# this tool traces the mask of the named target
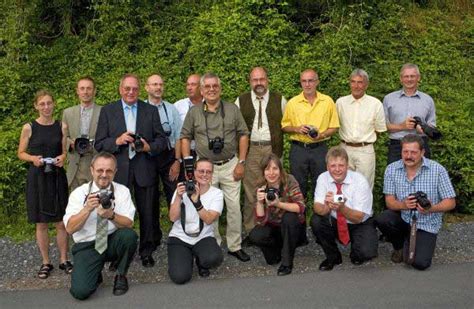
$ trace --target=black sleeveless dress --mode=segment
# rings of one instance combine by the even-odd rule
[[[32,223],[40,223],[57,222],[62,221],[68,201],[68,188],[66,175],[64,169],[54,166],[50,172],[45,172],[45,165],[37,167],[31,163],[27,174],[26,191],[26,199],[27,205],[28,221]],[[61,122],[56,121],[51,125],[42,125],[35,121],[31,123],[32,132],[28,147],[28,153],[32,155],[40,155],[44,158],[54,158],[58,156],[62,153],[62,135]]]

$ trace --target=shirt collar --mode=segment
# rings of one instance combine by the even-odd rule
[[[405,96],[406,97],[420,97],[419,92],[417,89],[414,94],[412,96],[408,96],[405,92],[404,89],[401,89],[399,95],[399,97]]]
[[[255,92],[252,89],[251,94],[251,96],[252,102],[256,100],[257,100],[257,96]],[[265,94],[263,96],[263,101],[268,101],[269,95],[269,90],[267,90]]]
[[[100,189],[96,184],[94,181],[92,181],[92,185],[90,193],[98,192]],[[110,190],[111,190],[111,185],[112,183],[105,189]]]
[[[123,110],[127,109],[125,108],[127,107],[131,107],[132,110],[137,108],[137,102],[133,103],[135,104],[129,105],[122,100],[124,99],[121,99]]]
[[[343,184],[351,184],[353,182],[352,175],[350,170],[348,170],[345,178],[342,183]],[[329,172],[328,172],[331,182],[332,183],[336,184],[336,182]]]
[[[351,95],[351,105],[352,103],[361,102],[365,99],[366,95],[365,92],[364,94],[361,98],[357,99],[354,98],[352,94]]]
[[[94,102],[88,106],[84,106],[81,104],[80,103],[81,111],[88,111],[93,109],[95,104]]]

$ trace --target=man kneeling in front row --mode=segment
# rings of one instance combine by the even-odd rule
[[[77,299],[83,300],[93,294],[103,279],[101,272],[106,261],[117,261],[117,274],[114,280],[113,295],[124,295],[128,290],[128,283],[126,274],[136,250],[138,236],[132,228],[135,210],[128,187],[113,182],[117,163],[115,158],[111,153],[101,152],[92,159],[91,170],[93,181],[82,185],[71,193],[63,220],[68,233],[72,235],[75,243],[72,248],[72,252],[75,265],[72,275],[70,293]]]
[[[336,242],[337,238],[344,246],[351,242],[350,260],[355,265],[359,265],[377,256],[378,243],[376,231],[372,216],[372,207],[373,199],[371,189],[365,177],[361,174],[348,169],[348,155],[343,147],[332,147],[326,155],[327,172],[322,173],[318,178],[314,196],[314,214],[311,220],[311,226],[318,243],[322,246],[326,259],[320,264],[319,269],[323,271],[332,270],[334,266],[342,263],[342,257]]]
[[[424,270],[430,267],[436,244],[437,234],[441,228],[443,213],[453,209],[455,205],[455,192],[445,168],[438,163],[424,157],[425,151],[423,138],[414,134],[409,134],[401,139],[401,159],[387,166],[384,177],[384,190],[386,204],[388,209],[376,217],[376,224],[380,230],[392,244],[394,249],[391,259],[395,264],[403,261],[419,270]]]

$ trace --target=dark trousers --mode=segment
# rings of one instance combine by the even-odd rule
[[[410,242],[410,224],[406,223],[401,217],[400,211],[386,210],[376,217],[375,222],[380,231],[384,234],[388,241],[392,243],[394,249],[397,250],[403,249],[404,260],[407,260]],[[416,237],[415,258],[412,266],[417,269],[424,270],[431,266],[433,256],[436,245],[437,234],[430,233],[419,229],[417,229]]]
[[[283,216],[280,226],[267,225],[263,226],[257,225],[251,231],[249,235],[251,242],[258,246],[261,250],[267,263],[271,265],[278,263],[281,259],[281,265],[292,267],[295,251],[297,247],[307,243],[307,241],[305,225],[300,222],[296,213],[286,212]]]
[[[310,192],[314,193],[314,191],[317,179],[320,174],[326,171],[326,164],[325,159],[328,149],[326,143],[321,141],[317,147],[312,149],[303,147],[303,146],[292,143],[289,156],[290,168],[290,172],[298,182],[300,186],[300,189],[304,197],[307,198],[307,194],[308,180],[310,180]]]
[[[392,163],[401,159],[401,149],[402,149],[400,140],[390,139],[388,143],[388,156],[387,158],[388,164]],[[431,158],[431,153],[429,145],[428,138],[426,137],[422,137],[424,142],[425,152],[424,156],[427,158]]]
[[[370,218],[361,224],[348,224],[349,233],[351,245],[350,258],[353,260],[367,261],[377,256],[378,244],[378,240],[373,218]],[[338,239],[337,220],[331,216],[321,216],[314,214],[311,219],[311,227],[316,240],[321,246],[328,260],[333,261],[339,260],[341,257],[336,241]]]
[[[159,181],[161,180],[163,187],[164,194],[167,202],[168,208],[169,208],[173,194],[176,189],[177,184],[178,180],[171,181],[169,177],[169,172],[171,167],[175,161],[175,152],[174,148],[169,150],[162,153],[157,159],[157,166],[158,182],[157,186],[158,194],[157,192],[158,205],[159,203],[159,199],[161,195],[158,189],[159,187]]]
[[[138,185],[135,178],[135,174],[141,172],[136,170],[134,164],[134,160],[130,160],[129,184],[128,188],[133,188],[133,191],[136,204],[136,208],[139,216],[140,230],[140,237],[139,254],[141,257],[151,255],[161,243],[162,235],[160,224],[160,214],[159,201],[157,197],[157,193],[156,184],[146,187],[142,187]]]
[[[98,279],[106,261],[118,261],[117,273],[125,276],[132,261],[137,247],[137,234],[133,229],[125,228],[117,230],[108,236],[107,250],[100,255],[95,249],[95,241],[92,241],[74,244],[72,248],[72,252],[74,263],[74,268],[71,277],[71,285],[70,292],[75,299],[84,300],[94,293],[98,286]]]
[[[196,259],[196,263],[202,268],[210,269],[218,267],[222,263],[223,259],[222,251],[215,238],[213,237],[207,237],[202,239],[194,245],[186,243],[175,237],[170,237],[168,240],[168,272],[171,279],[174,283],[183,284],[191,280],[193,269],[193,264],[194,256]]]

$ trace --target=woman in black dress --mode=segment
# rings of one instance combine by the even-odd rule
[[[38,273],[39,278],[46,279],[54,268],[49,259],[49,248],[48,223],[54,222],[57,233],[57,243],[60,254],[60,261],[59,268],[71,274],[73,266],[67,258],[68,242],[68,236],[62,221],[67,203],[68,195],[67,181],[63,165],[66,158],[66,124],[53,120],[54,101],[51,93],[45,90],[40,90],[35,94],[34,106],[40,116],[34,121],[23,126],[18,149],[18,155],[19,159],[30,163],[27,179],[26,190],[28,221],[36,224],[36,239],[42,258],[42,264]]]

